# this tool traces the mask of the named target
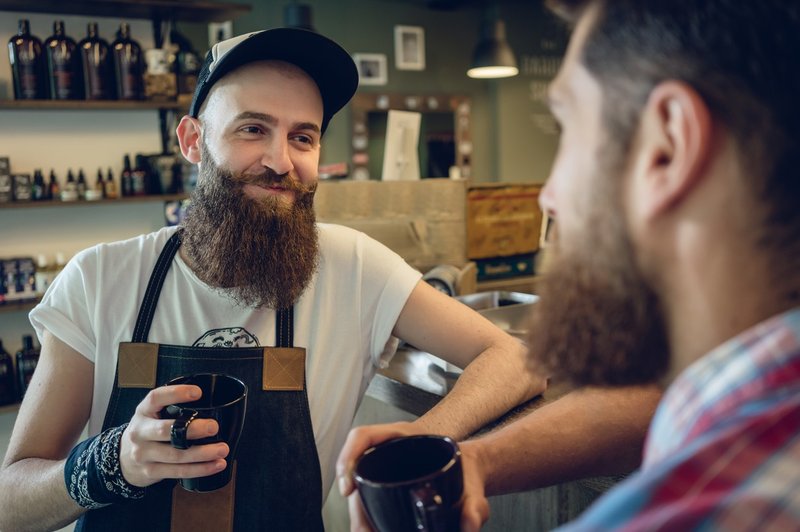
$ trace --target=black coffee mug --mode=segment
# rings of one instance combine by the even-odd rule
[[[203,392],[201,398],[191,402],[169,405],[160,412],[161,419],[174,419],[171,431],[171,445],[178,449],[187,449],[191,446],[211,443],[224,442],[228,444],[230,451],[226,458],[227,466],[223,471],[204,477],[180,479],[180,484],[187,490],[201,492],[213,491],[226,485],[230,480],[236,451],[244,423],[247,398],[247,386],[237,378],[224,374],[202,373],[186,376],[180,376],[169,381],[167,385],[189,384],[199,386]],[[187,432],[192,421],[198,418],[216,420],[219,426],[217,434],[206,438],[191,440],[187,439]]]
[[[460,530],[460,503],[463,491],[463,476],[460,451],[457,443],[448,437],[422,435],[393,439],[369,449],[359,458],[354,470],[355,483],[367,515],[374,529],[381,532],[432,531],[436,532]]]

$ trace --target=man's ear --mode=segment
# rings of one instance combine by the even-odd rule
[[[655,217],[681,202],[703,177],[705,168],[709,160],[712,146],[712,120],[708,107],[700,95],[691,87],[684,83],[676,81],[667,81],[656,86],[651,93],[641,115],[639,135],[635,142],[634,181],[632,192],[635,208],[647,219]]]
[[[181,120],[176,131],[182,154],[186,160],[194,164],[198,164],[201,159],[202,127],[198,119],[185,115]]]

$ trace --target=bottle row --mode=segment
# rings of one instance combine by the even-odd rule
[[[47,182],[41,169],[35,169],[32,177],[30,173],[12,173],[9,158],[0,156],[0,203],[56,200],[67,201],[114,199],[121,197],[167,194],[177,194],[192,191],[196,180],[196,170],[194,166],[185,164],[181,157],[170,154],[153,155],[135,154],[135,166],[131,164],[131,156],[126,154],[123,159],[123,165],[118,183],[111,168],[104,173],[102,169],[98,168],[95,180],[90,184],[82,168],[78,170],[77,175],[71,169],[67,170],[65,182],[60,182],[55,171],[51,168]]]
[[[20,402],[24,396],[28,387],[39,360],[40,348],[34,345],[33,336],[27,334],[22,336],[22,347],[13,357],[4,349],[2,339],[0,339],[0,406]]]
[[[39,254],[36,261],[31,257],[12,258],[0,259],[0,305],[33,301],[43,296],[47,289],[66,264],[67,259],[64,253],[58,252],[52,261],[44,254]]]
[[[8,47],[15,99],[94,100],[112,100],[173,99],[180,94],[192,95],[200,68],[200,59],[188,40],[174,29],[167,33],[167,38],[162,48],[143,50],[139,43],[132,37],[129,24],[122,21],[113,41],[109,43],[98,34],[98,25],[95,21],[88,24],[86,37],[77,42],[65,34],[64,21],[54,21],[53,34],[43,42],[31,33],[29,19],[20,19],[18,26],[18,33],[9,40]]]

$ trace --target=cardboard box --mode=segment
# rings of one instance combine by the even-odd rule
[[[345,225],[363,232],[382,243],[403,257],[409,264],[423,272],[438,265],[447,264],[461,267],[467,264],[466,251],[465,210],[467,182],[444,179],[426,179],[417,181],[348,181],[320,182],[315,198],[314,206],[318,221]]]
[[[467,211],[466,218],[467,248],[466,252],[469,259],[481,259],[495,257],[505,257],[534,252],[538,249],[542,215],[538,202],[541,184],[491,184],[471,186],[467,194]]]

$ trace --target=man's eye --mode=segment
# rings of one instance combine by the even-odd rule
[[[240,131],[245,133],[252,134],[258,134],[262,132],[261,128],[257,126],[245,126],[241,128],[240,127]]]
[[[294,135],[293,140],[306,144],[313,145],[314,141],[310,136],[304,135]]]

